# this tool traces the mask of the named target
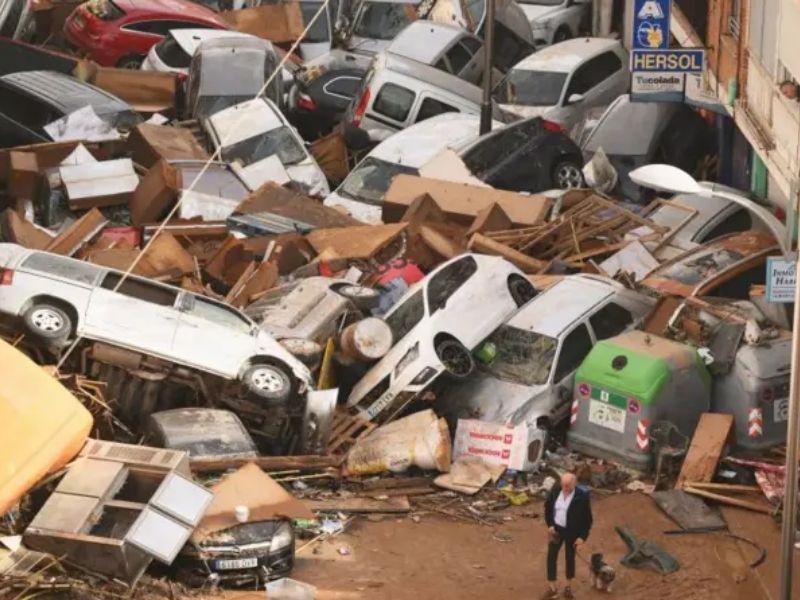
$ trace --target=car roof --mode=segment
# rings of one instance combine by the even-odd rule
[[[192,20],[197,19],[216,23],[220,25],[228,26],[225,20],[209,8],[189,0],[113,0],[114,4],[128,16],[133,17],[169,15],[182,20]]]
[[[429,65],[424,64],[412,59],[394,54],[382,53],[377,55],[375,65],[408,77],[419,80],[465,99],[479,105],[482,97],[482,89],[456,76]]]
[[[192,56],[200,45],[205,40],[221,38],[250,38],[255,36],[236,31],[202,28],[193,28],[191,29],[174,29],[169,31],[169,34],[188,55]]]
[[[209,123],[217,135],[218,139],[229,147],[241,141],[288,124],[279,109],[269,100],[263,97],[259,97],[227,108],[215,113],[208,118]]]
[[[201,40],[197,48],[197,54],[201,53],[205,55],[216,50],[243,50],[261,52],[274,52],[274,47],[269,41],[250,35],[239,35],[230,36],[215,36]]]
[[[550,71],[569,73],[578,65],[593,57],[610,50],[619,49],[620,45],[619,41],[612,38],[576,38],[548,46],[528,56],[514,66],[513,69]]]
[[[598,277],[585,277],[578,275],[572,275],[564,278],[536,296],[514,314],[511,318],[506,321],[506,325],[556,338],[566,329],[572,325],[596,305],[624,288],[614,280]]]
[[[444,113],[417,123],[394,134],[376,146],[367,156],[393,163],[418,168],[422,166],[435,156],[448,147],[455,148],[471,140],[479,135],[480,116],[464,113]]]
[[[90,105],[98,116],[113,114],[133,110],[127,103],[105,91],[63,73],[52,71],[25,71],[3,75],[0,80],[18,89],[43,100],[62,111],[66,115]]]
[[[447,24],[443,24],[425,20],[419,20],[411,23],[398,34],[386,49],[386,51],[424,63],[429,64],[456,40],[461,37],[469,34],[462,28]]]

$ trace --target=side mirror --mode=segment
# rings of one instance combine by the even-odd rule
[[[567,101],[567,105],[579,104],[579,103],[583,102],[584,98],[584,94],[579,94],[575,93],[570,95]]]

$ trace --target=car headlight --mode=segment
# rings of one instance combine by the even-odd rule
[[[532,24],[532,29],[535,30],[547,30],[551,27],[551,23],[548,19],[548,21],[539,21]]]
[[[419,341],[412,346],[398,363],[394,371],[394,377],[397,378],[406,368],[410,364],[418,358],[419,354]]]
[[[270,552],[277,552],[284,549],[293,543],[294,539],[292,528],[289,523],[282,523],[271,539],[270,548]]]

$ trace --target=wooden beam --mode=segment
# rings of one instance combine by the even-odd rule
[[[264,456],[253,458],[214,459],[202,458],[190,459],[190,466],[193,472],[198,473],[221,471],[232,469],[237,469],[250,463],[254,463],[263,470],[273,471],[281,470],[318,471],[335,466],[336,458],[329,456],[299,455],[297,456]]]
[[[543,270],[547,266],[547,262],[531,257],[508,246],[479,233],[475,233],[471,238],[468,245],[468,249],[476,252],[499,256],[506,259],[526,273],[537,273]]]
[[[724,447],[731,434],[733,423],[733,416],[729,414],[721,414],[703,413],[694,434],[674,489],[682,489],[686,482],[710,482],[715,474]]]
[[[690,487],[685,487],[684,491],[691,494],[704,498],[717,501],[718,502],[758,512],[771,515],[775,513],[775,509],[763,504],[735,498]]]

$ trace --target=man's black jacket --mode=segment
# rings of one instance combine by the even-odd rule
[[[579,538],[587,540],[593,521],[589,492],[579,487],[575,487],[574,496],[567,511],[567,522],[565,538],[572,540]],[[555,503],[561,491],[560,485],[556,485],[552,488],[545,501],[545,521],[548,527],[555,527]]]

